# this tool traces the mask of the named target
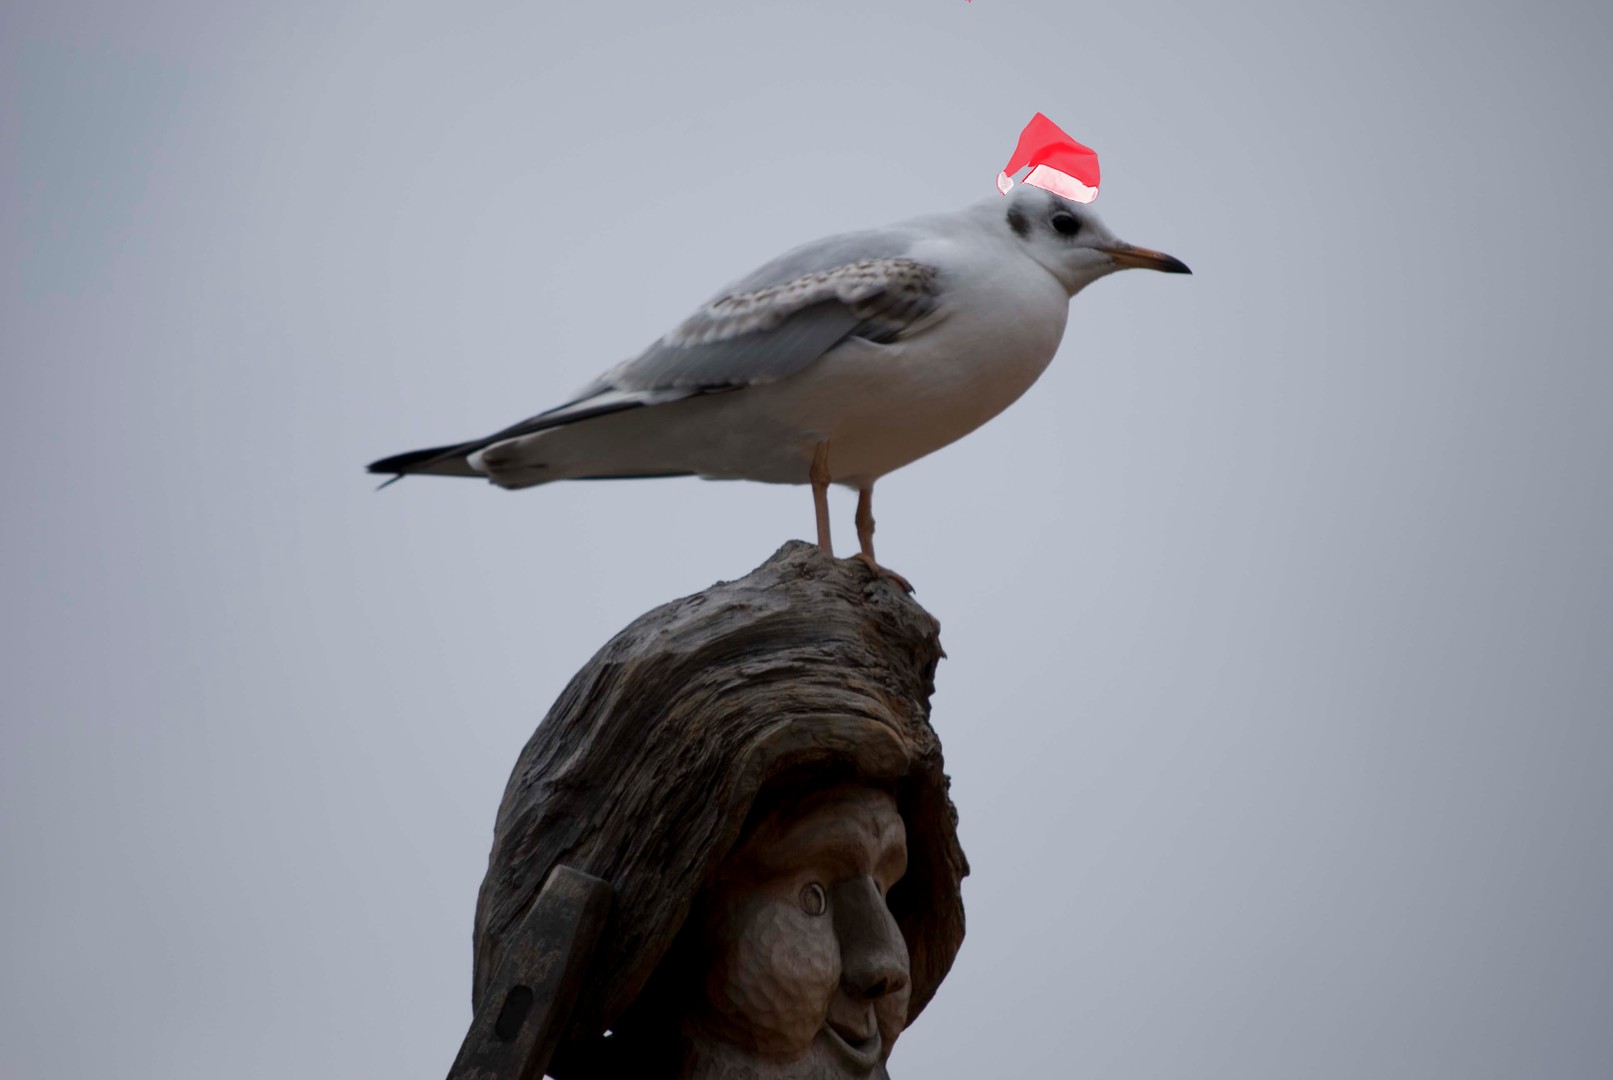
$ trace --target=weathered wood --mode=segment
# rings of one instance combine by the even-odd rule
[[[611,892],[608,882],[560,864],[551,871],[533,907],[505,948],[503,961],[474,1019],[448,1076],[449,1080],[537,1080],[542,1077],[567,1025],[585,970],[609,911]]]
[[[623,1049],[622,1027],[633,1028],[633,1009],[676,939],[695,901],[744,830],[760,793],[805,770],[817,785],[847,779],[893,792],[908,833],[908,871],[887,899],[910,953],[911,986],[907,1022],[918,1015],[950,967],[965,931],[960,882],[969,869],[960,847],[938,740],[929,723],[929,698],[941,650],[936,622],[912,598],[857,560],[834,561],[812,545],[792,541],[753,573],[652,610],[619,633],[574,677],[522,751],[500,806],[489,865],[477,906],[473,1005],[480,1016],[498,990],[497,974],[539,889],[555,865],[569,865],[611,883],[613,909],[578,993],[571,1022],[550,1071],[558,1077],[630,1075],[602,1064]]]

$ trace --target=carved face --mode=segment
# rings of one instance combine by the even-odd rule
[[[688,1076],[711,1077],[732,1073],[784,1078],[877,1077],[907,1019],[909,995],[909,952],[884,897],[906,871],[906,833],[893,796],[880,790],[850,785],[815,793],[763,818],[723,864],[718,883],[704,903],[704,954],[712,958],[703,982],[703,998],[683,1022],[696,1050]]]

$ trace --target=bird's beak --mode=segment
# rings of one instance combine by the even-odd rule
[[[1111,256],[1118,268],[1144,268],[1169,273],[1191,274],[1190,268],[1179,259],[1161,252],[1123,243],[1097,249]]]

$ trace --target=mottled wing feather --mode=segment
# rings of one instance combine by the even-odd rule
[[[665,338],[667,344],[678,346],[725,341],[746,334],[776,330],[797,313],[830,301],[844,308],[860,321],[878,319],[893,308],[923,302],[933,285],[934,271],[912,258],[867,258],[799,277],[782,284],[723,296],[709,303]]]
[[[679,341],[672,333],[656,342],[642,354],[607,373],[602,382],[613,390],[652,390],[683,389],[695,392],[735,388],[773,381],[794,373],[819,357],[856,330],[860,319],[845,306],[835,301],[825,301],[795,309],[786,316],[780,316],[776,327],[741,330],[719,324],[703,331],[704,339]],[[735,323],[752,320],[742,315]]]
[[[896,233],[836,238],[789,253],[730,287],[637,357],[610,370],[590,390],[727,389],[771,382],[795,373],[851,335],[888,343],[936,306],[936,270],[904,255],[870,256],[870,249],[907,250],[908,239]]]

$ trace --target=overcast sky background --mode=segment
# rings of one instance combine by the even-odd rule
[[[380,455],[480,434],[546,407],[661,334],[723,283],[797,242],[983,199],[1030,115],[1041,109],[1103,155],[1103,217],[1123,238],[1181,256],[1195,277],[1123,273],[1077,297],[1062,353],[1025,399],[978,433],[881,482],[880,551],[945,626],[935,706],[970,860],[968,937],[952,975],[892,1058],[899,1078],[1587,1078],[1613,1076],[1613,377],[1608,354],[1613,10],[1606,3],[1088,4],[994,0],[516,4],[10,2],[0,8],[0,460],[0,1074],[17,1078],[442,1077],[468,1024],[472,913],[500,794],[519,749],[574,669],[639,612],[750,569],[813,525],[808,490],[679,480],[503,492],[469,481],[411,480],[377,496],[361,466]],[[851,496],[837,494],[838,544],[852,551]]]

